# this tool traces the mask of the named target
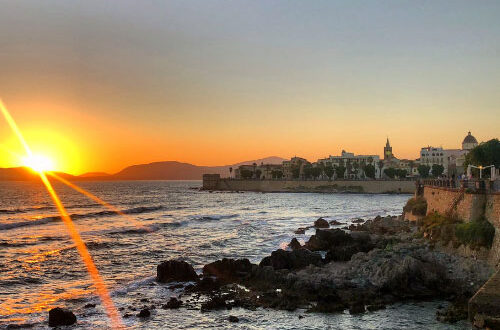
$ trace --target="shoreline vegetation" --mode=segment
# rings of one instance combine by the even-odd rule
[[[480,288],[494,272],[494,268],[485,261],[459,255],[443,248],[451,238],[458,244],[476,244],[485,240],[461,240],[461,236],[467,237],[474,236],[477,232],[473,230],[468,235],[459,233],[469,229],[456,229],[452,231],[436,224],[434,215],[427,216],[419,221],[407,221],[401,216],[377,217],[371,220],[355,219],[349,227],[337,221],[320,218],[309,227],[297,229],[293,238],[286,249],[278,249],[262,259],[259,264],[253,264],[247,259],[222,259],[206,264],[199,276],[190,264],[181,259],[172,259],[163,262],[157,266],[156,282],[170,289],[175,289],[177,294],[169,300],[140,308],[132,305],[120,310],[123,318],[148,318],[156,308],[171,309],[186,308],[208,312],[215,310],[238,308],[253,310],[264,308],[292,311],[300,309],[310,313],[340,313],[346,310],[352,315],[372,312],[398,302],[444,300],[451,302],[449,306],[440,308],[435,312],[438,321],[452,323],[467,319],[467,302]],[[425,214],[423,200],[413,199],[405,206],[405,211],[411,211],[417,214]],[[315,234],[302,244],[304,235],[307,229],[315,229]],[[438,229],[452,234],[446,236],[431,234]],[[227,322],[238,322],[238,317],[231,316]],[[449,221],[441,219],[440,224],[449,225]]]

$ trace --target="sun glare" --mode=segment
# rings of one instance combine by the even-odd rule
[[[41,155],[32,155],[25,157],[22,161],[24,166],[28,167],[35,171],[39,173],[53,170],[54,166],[53,161],[49,158],[45,156]]]

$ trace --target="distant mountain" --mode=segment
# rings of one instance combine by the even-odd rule
[[[78,177],[82,178],[91,177],[100,177],[109,176],[110,174],[103,172],[90,172],[79,175]]]
[[[37,179],[38,176],[34,172],[29,169],[25,167],[17,167],[15,168],[0,168],[0,181],[28,181]]]
[[[255,163],[259,164],[263,163],[270,164],[279,164],[285,159],[273,156],[265,158],[243,162],[231,165],[219,166],[199,166],[191,164],[174,161],[155,162],[149,164],[135,165],[128,167],[121,171],[111,176],[110,179],[117,180],[200,180],[203,174],[219,174],[222,176],[230,176],[229,167],[236,168],[241,165],[246,164],[251,164]]]
[[[231,165],[217,166],[201,166],[175,161],[167,161],[136,165],[130,166],[117,173],[112,175],[102,172],[91,172],[78,176],[57,172],[58,175],[66,179],[74,181],[103,180],[201,180],[203,174],[219,174],[222,176],[229,176],[229,167],[234,169],[241,165],[257,163],[255,164],[281,164],[284,158],[273,156],[254,160],[246,161]],[[29,169],[24,167],[16,168],[0,168],[0,181],[27,181],[39,179],[37,175]]]
[[[26,167],[17,167],[15,168],[0,168],[0,181],[27,181],[38,180],[39,176],[35,172],[30,169]],[[60,172],[53,172],[64,179],[73,180],[77,179],[77,177],[66,173]]]

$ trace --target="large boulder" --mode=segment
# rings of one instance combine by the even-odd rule
[[[352,242],[352,237],[344,231],[340,229],[327,229],[321,230],[317,229],[315,235],[312,235],[309,240],[305,245],[306,248],[312,251],[325,251],[330,249],[331,247],[345,245]]]
[[[354,232],[349,234],[352,240],[347,240],[340,244],[330,247],[325,258],[326,262],[333,261],[349,261],[354,254],[361,252],[368,252],[373,249],[375,245],[372,241],[369,234],[365,232]]]
[[[298,238],[293,238],[289,244],[289,247],[293,250],[301,249],[302,247],[300,243],[297,239]]]
[[[300,249],[292,251],[287,251],[280,249],[272,252],[271,256],[266,257],[260,262],[259,267],[271,266],[274,270],[282,269],[286,269],[290,270],[303,268],[309,265],[321,265],[323,262],[321,256],[317,253],[312,252],[306,249]]]
[[[213,262],[204,266],[203,269],[203,273],[205,276],[209,275],[217,277],[220,281],[228,283],[235,282],[247,278],[251,275],[252,269],[252,265],[248,259],[230,259],[224,258],[224,259]]]
[[[160,282],[165,283],[177,281],[181,282],[192,281],[198,281],[198,276],[192,266],[186,262],[181,260],[175,259],[165,261],[157,266],[157,281]]]
[[[76,317],[72,311],[58,307],[54,308],[49,311],[49,326],[52,327],[62,326],[75,324],[77,320]]]
[[[314,223],[314,227],[319,228],[329,228],[329,222],[322,218],[318,218]]]

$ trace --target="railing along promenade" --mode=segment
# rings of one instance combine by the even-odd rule
[[[499,191],[498,187],[496,187],[494,181],[487,179],[467,179],[463,180],[453,179],[426,179],[417,181],[417,186],[420,185],[432,187],[437,187],[444,188],[452,190],[464,190],[468,192],[474,192],[478,193],[493,192]]]

